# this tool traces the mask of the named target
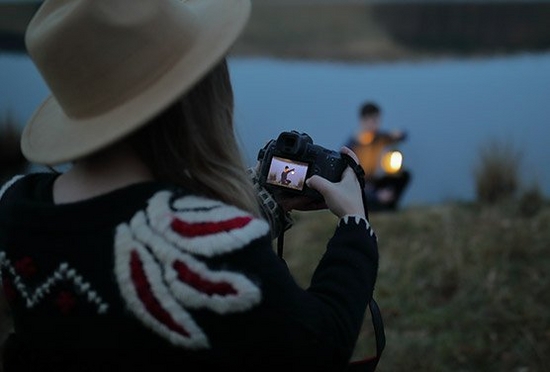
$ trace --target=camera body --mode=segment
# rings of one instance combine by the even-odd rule
[[[315,144],[309,135],[292,130],[280,133],[276,140],[272,139],[258,152],[258,159],[260,163],[259,180],[260,184],[270,191],[287,192],[306,196],[314,200],[323,199],[320,193],[308,187],[305,183],[306,179],[314,175],[318,175],[332,182],[340,181],[343,172],[348,164],[340,153]]]

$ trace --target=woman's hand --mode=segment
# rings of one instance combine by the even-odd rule
[[[357,215],[362,217],[366,217],[363,203],[361,187],[354,171],[348,166],[343,173],[341,181],[336,183],[331,182],[319,176],[315,175],[310,178],[306,181],[307,186],[317,191],[323,195],[324,202],[334,215],[340,218],[346,215]],[[358,159],[355,153],[347,147],[343,147],[340,152],[348,155],[358,163]]]

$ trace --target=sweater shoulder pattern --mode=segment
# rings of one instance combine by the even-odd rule
[[[135,213],[129,222],[122,223],[117,226],[114,240],[115,272],[119,289],[127,308],[146,326],[176,346],[192,349],[206,349],[210,347],[208,337],[192,315],[193,311],[203,310],[223,314],[247,311],[261,302],[261,289],[242,273],[226,269],[213,269],[208,266],[209,260],[241,250],[257,239],[269,233],[269,227],[265,221],[256,218],[236,207],[206,198],[193,195],[182,196],[170,191],[163,190],[156,193],[149,199],[146,208]]]

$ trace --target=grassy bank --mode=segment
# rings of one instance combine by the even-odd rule
[[[370,219],[378,234],[381,263],[375,296],[383,312],[386,328],[387,346],[378,370],[383,371],[544,371],[550,371],[550,273],[550,208],[547,204],[536,216],[522,217],[516,204],[511,203],[488,207],[449,204],[439,206],[410,208],[394,213],[373,214]],[[285,258],[301,285],[306,286],[334,226],[334,217],[325,211],[296,214],[296,224],[285,236]],[[360,358],[374,353],[370,320],[367,316],[357,347],[355,358]]]

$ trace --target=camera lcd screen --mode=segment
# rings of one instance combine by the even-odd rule
[[[308,163],[297,161],[275,156],[273,156],[270,166],[268,176],[266,182],[273,185],[301,191],[304,187],[309,165]]]

